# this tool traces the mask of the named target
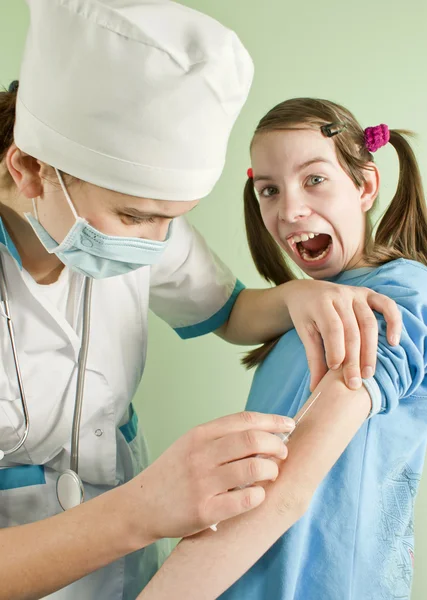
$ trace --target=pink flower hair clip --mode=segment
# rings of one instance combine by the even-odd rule
[[[376,152],[380,148],[386,145],[390,140],[390,132],[388,126],[384,124],[381,124],[376,126],[366,128],[364,132],[365,145],[368,151],[372,153]]]

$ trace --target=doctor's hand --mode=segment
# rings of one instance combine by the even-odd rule
[[[351,389],[357,389],[362,385],[361,376],[366,379],[372,377],[375,371],[378,341],[378,324],[373,311],[382,313],[387,324],[387,340],[392,345],[399,345],[402,327],[402,319],[396,303],[392,300],[367,288],[346,286],[323,281],[305,280],[295,280],[282,285],[285,292],[285,301],[294,326],[305,348],[311,376],[310,388],[312,392],[329,369],[335,370],[342,366],[346,385]]]
[[[279,473],[278,465],[287,455],[287,448],[275,433],[291,431],[294,427],[294,420],[281,416],[249,412],[243,412],[221,418],[194,428],[180,438],[150,466],[138,476],[127,484],[140,499],[141,510],[150,516],[150,535],[153,539],[186,537],[208,528],[212,525],[253,509],[261,504],[265,497],[265,489],[256,483],[275,480]]]

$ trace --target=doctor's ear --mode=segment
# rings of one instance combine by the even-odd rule
[[[23,152],[13,143],[6,154],[6,162],[7,168],[20,193],[29,199],[41,196],[43,192],[43,185],[41,175],[41,163],[36,159]]]

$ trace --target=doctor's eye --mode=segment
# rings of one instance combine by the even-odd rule
[[[133,215],[129,215],[123,214],[120,217],[123,223],[127,225],[136,225],[148,223],[152,224],[155,223],[155,219],[152,217],[137,217]]]

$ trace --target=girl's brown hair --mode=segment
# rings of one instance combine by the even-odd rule
[[[372,221],[368,218],[364,261],[375,268],[397,258],[411,259],[427,265],[427,212],[420,171],[414,154],[405,136],[410,136],[412,132],[401,130],[390,130],[390,142],[396,150],[399,161],[399,177],[396,193],[380,222],[374,235]],[[364,184],[364,171],[369,168],[368,163],[373,161],[373,156],[365,146],[364,131],[355,118],[347,109],[335,103],[321,99],[295,98],[281,103],[269,111],[261,120],[255,132],[252,142],[260,135],[266,132],[310,127],[317,129],[332,123],[343,126],[333,138],[339,163],[358,188]],[[269,282],[278,285],[294,279],[281,250],[267,230],[262,219],[252,179],[247,180],[244,192],[244,207],[247,238],[252,257],[260,275]],[[250,369],[262,361],[277,343],[277,338],[248,353],[242,362]]]

